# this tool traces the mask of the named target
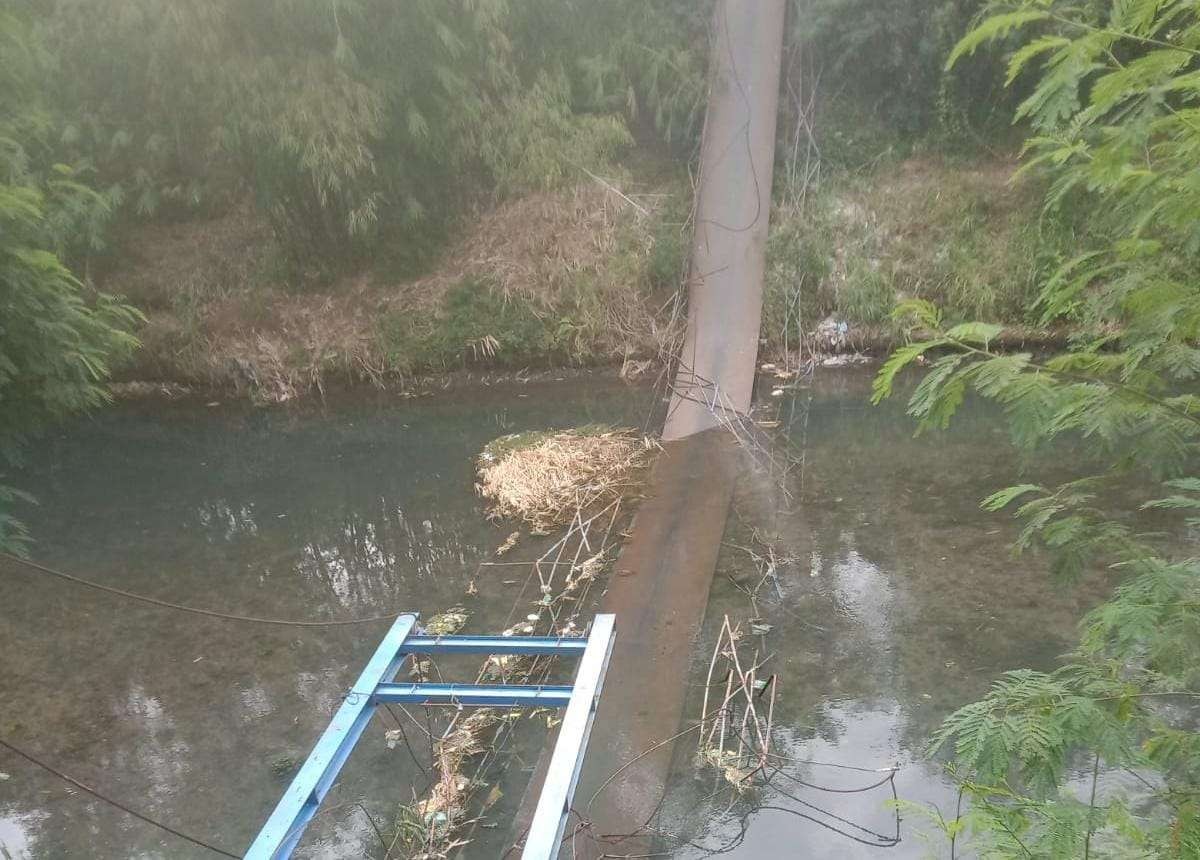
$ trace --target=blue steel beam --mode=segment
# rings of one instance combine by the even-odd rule
[[[558,655],[564,656],[581,655],[586,649],[587,639],[583,637],[554,638],[550,637],[470,636],[413,636],[407,640],[404,647],[406,652],[412,654],[460,653],[471,654]]]
[[[474,706],[566,708],[563,724],[523,857],[548,860],[560,841],[569,805],[612,645],[613,615],[598,615],[588,638],[480,636],[409,637],[418,617],[407,613],[398,617],[245,856],[245,860],[284,860],[290,856],[379,704],[396,702]],[[408,655],[442,653],[582,656],[574,686],[539,686],[409,683],[391,682]]]
[[[351,690],[268,820],[244,856],[245,860],[272,860],[289,857],[372,716],[375,709],[372,697],[380,683],[391,681],[407,656],[403,651],[404,642],[417,620],[416,615],[406,614],[398,617]]]
[[[566,707],[570,701],[573,688],[569,686],[533,686],[415,683],[380,684],[377,688],[373,699],[378,703],[446,704],[478,706],[517,707]]]

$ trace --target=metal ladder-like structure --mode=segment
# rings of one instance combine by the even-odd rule
[[[486,707],[565,708],[558,737],[522,853],[522,860],[552,860],[558,852],[613,645],[615,616],[598,614],[587,637],[562,638],[518,636],[439,636],[413,635],[418,615],[406,614],[397,618],[245,855],[243,860],[283,860],[290,857],[380,703],[432,704]],[[533,686],[490,684],[394,683],[398,671],[408,656],[434,654],[533,655],[579,657],[574,685]]]

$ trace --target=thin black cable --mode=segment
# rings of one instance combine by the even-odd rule
[[[866,834],[878,841],[871,842],[822,822],[814,822],[822,824],[864,844],[874,845],[878,847],[893,847],[901,842],[899,809],[896,813],[896,833],[894,837],[879,833],[795,796],[772,783],[772,789],[784,797],[814,811],[827,816],[842,824]],[[890,783],[894,799],[898,804],[898,796],[894,781],[894,772],[878,785]],[[786,810],[813,821],[810,816],[795,810]],[[770,784],[770,776],[766,780]]]
[[[0,559],[73,583],[127,599],[163,608],[225,620],[270,625],[313,628],[345,626],[394,621],[401,613],[358,618],[323,621],[295,620],[278,619],[239,615],[183,605],[105,585],[54,569],[30,560],[4,552],[0,552]]]
[[[383,834],[379,827],[362,802],[356,800],[353,804],[363,815],[367,820],[378,839],[382,848],[387,852],[388,846]]]
[[[746,119],[734,135],[744,137],[747,154],[747,161],[755,193],[756,209],[754,217],[745,227],[731,227],[713,219],[698,219],[695,225],[710,224],[729,233],[743,233],[752,230],[761,219],[763,212],[762,192],[758,175],[754,162],[753,143],[751,139],[751,127],[753,119],[753,109],[746,89],[738,71],[729,26],[728,3],[724,3],[722,7],[724,33],[731,74],[741,97],[746,113]],[[734,145],[731,139],[717,159],[719,163]]]
[[[0,745],[20,757],[107,804],[141,821],[183,840],[222,856],[240,860],[242,855],[232,853],[203,840],[185,833],[142,814],[86,785],[77,779],[44,762],[27,752],[0,738]]]
[[[384,709],[391,717],[395,723],[405,746],[411,759],[427,780],[430,778],[427,770],[416,756],[408,738],[403,724],[389,703],[383,703]]]
[[[768,752],[768,757],[783,761],[787,761],[793,764],[804,764],[858,772],[875,774],[887,772],[892,774],[900,772],[897,767],[887,768],[869,768],[811,759],[786,758]]]
[[[811,789],[823,792],[842,794],[850,794],[863,793],[886,784],[894,779],[895,771],[889,772],[888,775],[878,781],[866,786],[853,788],[837,788],[811,783],[789,774],[781,768],[777,768],[772,774],[772,778],[776,776],[782,776],[795,783]]]
[[[739,832],[730,839],[716,847],[709,847],[700,842],[676,835],[643,827],[644,834],[664,836],[681,844],[691,846],[710,856],[730,853],[744,842],[748,829],[750,817],[762,811],[780,811],[803,819],[861,844],[878,848],[893,848],[901,842],[899,813],[896,814],[896,833],[894,837],[878,833],[832,813],[820,807],[798,799],[786,792],[779,791],[787,798],[800,803],[816,812],[831,818],[869,835],[872,838],[865,838],[833,824],[792,808],[775,805],[760,805],[742,813],[739,818]],[[890,782],[894,799],[898,802],[898,796],[895,787],[894,772],[883,782]],[[603,837],[597,837],[589,835],[595,841],[610,841]]]

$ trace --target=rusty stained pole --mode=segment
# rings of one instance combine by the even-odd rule
[[[618,559],[603,602],[603,611],[615,613],[617,631],[612,659],[574,806],[579,815],[568,824],[568,835],[583,821],[587,822],[560,855],[581,858],[646,855],[651,841],[640,834],[658,809],[665,790],[674,744],[663,742],[681,730],[688,672],[705,611],[736,475],[735,444],[717,415],[749,408],[757,356],[772,181],[785,0],[718,0],[714,12],[711,86],[702,149],[690,278],[688,326],[663,435],[665,448],[655,464],[629,540]],[[545,755],[517,822],[518,839],[540,786]]]

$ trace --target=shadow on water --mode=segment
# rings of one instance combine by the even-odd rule
[[[512,528],[489,525],[473,492],[472,456],[497,434],[604,421],[641,425],[654,401],[649,392],[598,381],[573,381],[411,401],[372,395],[283,409],[190,405],[123,406],[66,427],[40,445],[22,481],[41,502],[23,513],[33,530],[39,560],[113,585],[187,604],[274,617],[333,618],[411,609],[431,613],[463,601],[468,582]],[[970,403],[952,432],[915,440],[900,403],[868,407],[869,373],[829,372],[772,402],[804,463],[789,476],[790,499],[752,466],[741,470],[690,678],[663,677],[674,686],[701,682],[723,614],[745,621],[753,614],[745,593],[763,578],[745,548],[764,538],[789,560],[759,592],[757,617],[772,627],[759,644],[780,679],[775,738],[788,757],[876,768],[902,765],[896,784],[902,798],[953,810],[954,790],[921,754],[927,737],[949,710],[980,695],[1000,670],[1049,665],[1071,643],[1075,622],[1103,588],[1098,581],[1064,592],[1050,585],[1042,558],[1009,554],[1015,523],[978,510],[978,499],[1015,479],[1022,468],[993,413]],[[383,631],[382,625],[314,631],[243,626],[166,612],[3,570],[0,583],[0,733],[144,811],[239,853],[249,841]],[[788,811],[808,809],[771,786],[732,802],[713,773],[693,767],[694,738],[677,746],[672,782],[657,826],[695,844],[671,849],[676,857],[697,857],[746,833],[727,857],[918,857],[925,850],[907,820],[898,848],[869,848]],[[12,858],[142,858],[206,856],[0,754],[0,845]],[[420,775],[375,725],[362,743],[305,844],[304,856],[336,858],[370,855],[378,843],[355,799],[382,823],[420,786]],[[881,833],[894,826],[885,791],[833,796],[779,783],[788,794]],[[469,630],[491,632],[503,627],[520,588],[500,567],[480,575]],[[531,720],[512,745],[493,818],[513,814],[545,735]],[[796,763],[792,775],[830,787],[861,786],[864,774]],[[699,715],[700,691],[692,685],[683,708],[685,722]],[[466,854],[496,856],[490,830]]]

